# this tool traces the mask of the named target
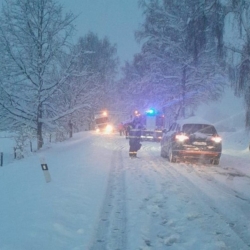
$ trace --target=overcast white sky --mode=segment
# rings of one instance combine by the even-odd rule
[[[138,6],[138,0],[55,0],[64,7],[65,12],[72,11],[75,15],[79,15],[75,22],[77,32],[75,38],[77,39],[91,31],[97,34],[101,38],[107,36],[112,44],[117,44],[118,54],[122,65],[125,60],[132,60],[134,54],[140,51],[140,46],[136,41],[134,35],[135,30],[137,30],[143,21],[142,13]],[[225,96],[226,99],[221,102],[216,102],[211,109],[221,114],[229,113],[230,116],[239,112],[245,112],[242,108],[242,99],[235,98],[231,90],[230,93]],[[221,111],[219,107],[223,107],[224,102],[229,105],[225,105],[229,109]],[[226,0],[220,2],[226,4]],[[202,107],[203,113],[206,107]],[[1,5],[4,0],[0,0]],[[209,111],[212,107],[208,107]]]
[[[140,51],[140,45],[135,41],[134,32],[139,26],[143,19],[142,20],[141,10],[138,9],[138,0],[55,0],[64,7],[65,12],[72,11],[75,15],[79,15],[75,22],[77,31],[76,38],[84,35],[91,31],[97,34],[101,38],[107,36],[112,44],[117,44],[118,54],[122,64],[124,60],[132,60],[134,54]],[[0,7],[4,1],[5,0],[0,0]]]
[[[84,36],[88,31],[92,31],[98,34],[99,38],[107,36],[112,44],[117,44],[118,54],[122,63],[125,60],[130,60],[133,58],[133,54],[140,51],[140,46],[135,40],[134,35],[134,31],[138,29],[142,19],[141,11],[138,7],[138,0],[58,0],[64,7],[66,11],[72,11],[75,15],[80,14],[75,23],[77,30],[77,37]]]

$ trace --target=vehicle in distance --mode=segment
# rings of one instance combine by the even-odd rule
[[[175,122],[170,126],[169,130],[163,130],[163,136],[161,142],[161,156],[165,158],[168,157],[170,162],[174,162],[193,159],[198,160],[207,160],[214,165],[218,165],[220,160],[222,149],[222,139],[218,134],[215,127],[211,124],[205,121],[205,122],[193,117],[181,120]]]
[[[95,116],[94,123],[95,121],[95,131],[99,133],[99,132],[108,134],[112,133],[114,129],[112,125],[110,123],[108,113],[105,111],[98,113]]]
[[[162,136],[162,131],[164,127],[164,115],[160,112],[157,111],[153,109],[148,109],[147,111],[143,113],[140,117],[143,127],[141,136],[141,140],[144,141],[154,141],[158,142],[161,140]]]

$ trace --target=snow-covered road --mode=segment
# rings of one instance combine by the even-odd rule
[[[129,159],[128,154],[128,140],[116,134],[112,135],[99,135],[89,132],[77,133],[71,140],[62,143],[48,145],[38,153],[0,168],[0,193],[1,199],[0,216],[0,250],[56,250],[161,250],[165,249],[200,250],[250,250],[250,186],[249,155],[229,155],[225,149],[219,166],[208,165],[196,163],[169,163],[168,160],[160,157],[160,144],[153,142],[142,142],[143,146],[138,153],[139,159]],[[52,180],[49,184],[45,182],[39,162],[41,158],[46,159]]]
[[[250,249],[250,195],[242,186],[249,190],[250,186],[250,176],[227,166],[227,156],[223,156],[220,166],[215,166],[202,164],[180,163],[170,163],[165,159],[159,157],[159,144],[152,142],[143,142],[143,148],[138,152],[140,159],[128,159],[128,142],[116,137],[109,138],[105,137],[99,143],[108,147],[113,151],[113,157],[110,169],[109,178],[98,230],[98,236],[92,249],[166,249],[166,245],[170,249]],[[110,144],[106,142],[110,139]],[[239,182],[241,186],[237,187]]]

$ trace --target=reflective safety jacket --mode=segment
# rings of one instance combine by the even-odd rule
[[[137,139],[137,140],[141,138],[141,129],[133,128],[129,130],[129,136],[128,137],[130,140]]]

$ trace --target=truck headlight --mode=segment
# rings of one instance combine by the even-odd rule
[[[107,133],[111,133],[113,130],[113,126],[111,125],[107,125],[105,129],[106,134]]]

